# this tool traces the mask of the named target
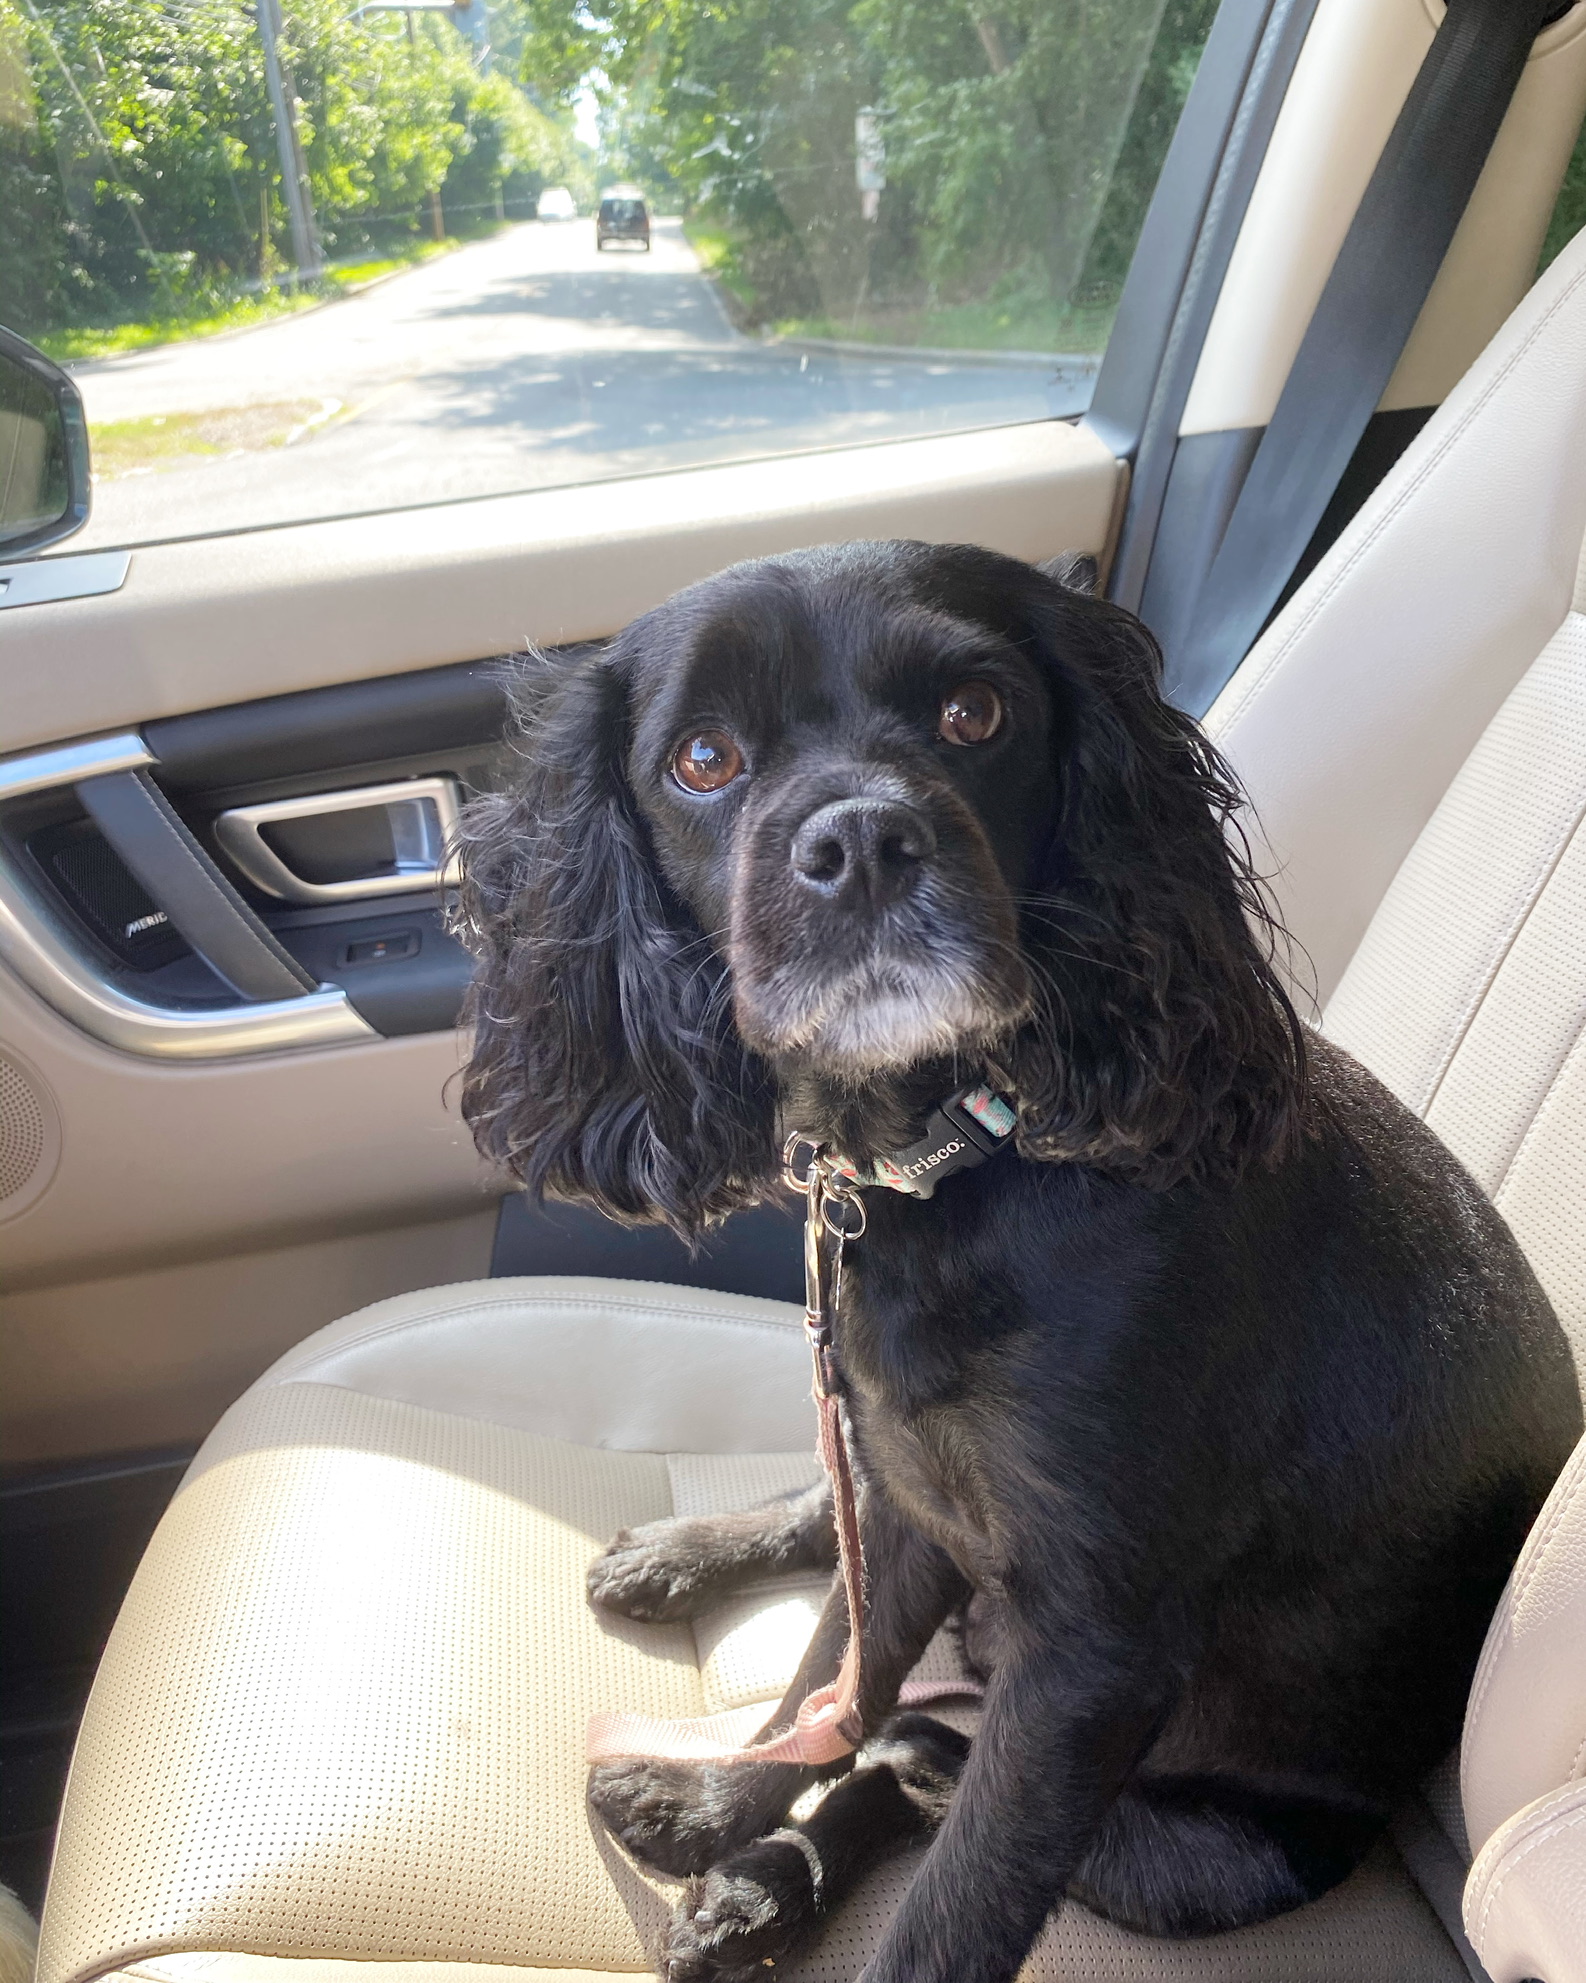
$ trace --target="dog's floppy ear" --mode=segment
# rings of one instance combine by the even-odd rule
[[[461,1103],[482,1152],[517,1175],[532,1192],[587,1201],[622,1221],[664,1220],[686,1238],[758,1197],[774,1146],[769,1082],[736,1038],[721,960],[664,884],[632,800],[623,765],[628,733],[628,664],[642,621],[607,650],[571,664],[537,661],[517,686],[523,768],[515,791],[478,801],[463,815],[460,929],[477,961],[465,1015],[475,1032]]]
[[[1084,1161],[1147,1185],[1165,1187],[1186,1176],[1229,1178],[1253,1160],[1277,1160],[1298,1135],[1305,1070],[1304,1035],[1275,969],[1273,951],[1284,938],[1234,819],[1242,800],[1236,781],[1198,726],[1160,695],[1160,653],[1144,626],[1117,607],[1032,576],[1025,623],[1052,682],[1061,817],[1024,906],[1024,945],[1048,996],[1016,1047],[1022,1146],[1033,1156]]]
[[[1099,562],[1093,554],[1082,552],[1066,552],[1038,563],[1035,568],[1066,589],[1093,596],[1097,590],[1099,575]]]

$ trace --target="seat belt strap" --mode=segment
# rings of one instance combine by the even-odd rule
[[[1193,714],[1203,714],[1259,636],[1307,546],[1384,392],[1447,252],[1524,70],[1531,43],[1559,0],[1451,0],[1349,227],[1204,582],[1189,632],[1168,667],[1171,698]]]

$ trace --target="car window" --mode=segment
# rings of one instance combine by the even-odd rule
[[[1586,225],[1586,125],[1583,126],[1565,172],[1545,236],[1538,267],[1545,268]]]
[[[1209,0],[718,0],[498,0],[399,6],[383,0],[0,0],[0,319],[71,364],[87,405],[97,474],[93,517],[79,545],[135,544],[797,451],[1077,415],[1086,407],[1134,242],[1216,6]],[[649,253],[598,254],[599,219],[640,221],[649,206]],[[630,197],[599,204],[614,179]]]

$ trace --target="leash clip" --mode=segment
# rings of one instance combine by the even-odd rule
[[[820,1156],[824,1146],[803,1132],[794,1132],[786,1139],[782,1154],[782,1180],[788,1189],[802,1195],[808,1191],[814,1167]],[[810,1154],[801,1169],[796,1162],[797,1153],[802,1149]]]
[[[844,1245],[864,1235],[867,1224],[864,1202],[853,1181],[834,1165],[823,1144],[799,1132],[789,1136],[783,1150],[783,1178],[788,1187],[801,1193],[806,1201],[804,1244],[806,1296],[805,1327],[812,1354],[815,1396],[820,1403],[835,1397],[839,1388],[832,1327],[840,1300]],[[807,1157],[800,1163],[800,1151],[808,1151]]]

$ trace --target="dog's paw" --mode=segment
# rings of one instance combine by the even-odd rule
[[[774,1836],[755,1842],[692,1882],[676,1910],[659,1966],[666,1983],[744,1983],[797,1950],[818,1926],[819,1910],[812,1865],[805,1852],[788,1837]]]
[[[695,1521],[674,1518],[620,1531],[606,1551],[590,1567],[586,1581],[590,1601],[599,1607],[642,1622],[668,1622],[689,1618],[702,1601],[712,1570],[703,1557]]]
[[[797,1791],[796,1783],[779,1786],[776,1778],[787,1779],[796,1774],[777,1764],[724,1766],[659,1758],[622,1758],[592,1766],[588,1791],[592,1806],[606,1828],[637,1859],[663,1873],[677,1877],[702,1874],[726,1854],[774,1824]]]

